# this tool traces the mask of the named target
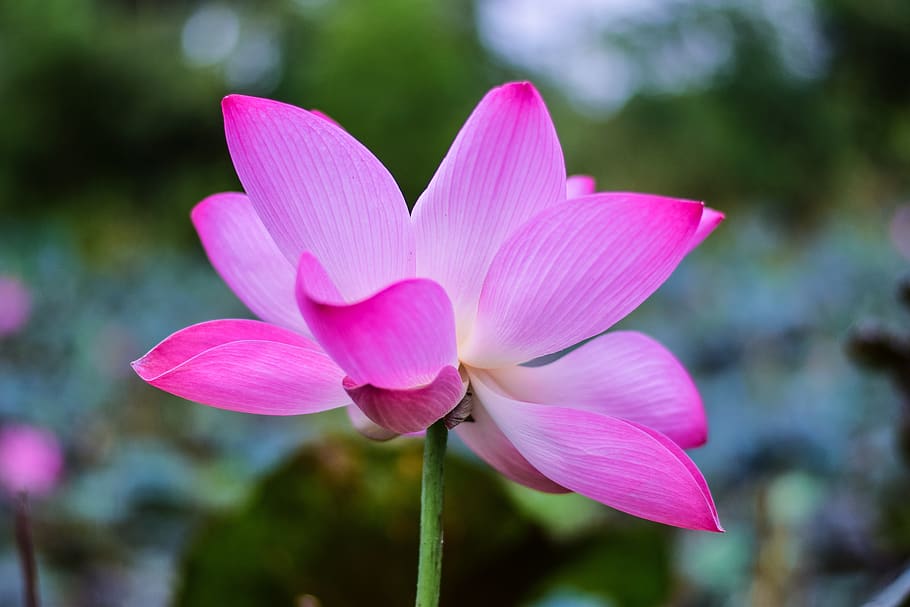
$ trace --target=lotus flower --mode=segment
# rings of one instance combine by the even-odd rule
[[[326,116],[270,100],[232,95],[222,101],[228,147],[245,193],[219,193],[200,202],[191,216],[212,264],[238,296],[261,320],[217,320],[192,326],[171,335],[132,365],[143,380],[170,393],[216,407],[257,414],[290,415],[346,407],[365,432],[379,438],[420,431],[450,413],[470,391],[471,412],[454,431],[485,461],[512,480],[542,491],[579,493],[633,515],[681,527],[720,531],[717,513],[704,478],[682,449],[700,445],[707,435],[700,396],[680,363],[658,343],[634,331],[602,334],[655,291],[692,247],[717,224],[721,216],[697,202],[640,194],[594,193],[590,178],[566,178],[562,151],[545,104],[531,83],[512,83],[490,91],[470,116],[411,215],[392,176],[366,148]],[[548,366],[520,365],[592,339]]]
[[[48,431],[36,427],[24,425],[11,425],[0,429],[0,484],[7,493],[14,495],[22,492],[38,495],[48,494],[57,486],[62,472],[63,460],[60,447],[54,435]]]

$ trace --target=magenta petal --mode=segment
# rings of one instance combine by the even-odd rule
[[[461,347],[462,360],[474,367],[492,368],[521,362],[561,350],[602,332],[633,310],[660,286],[682,259],[702,213],[703,204],[645,195],[615,194],[595,194],[542,212],[513,235],[498,252],[485,279],[473,331]]]
[[[191,218],[212,264],[224,280],[251,311],[264,320],[308,335],[309,332],[297,306],[294,291],[296,269],[278,249],[247,197],[238,193],[220,193],[206,198],[193,209]]]
[[[700,221],[695,232],[689,242],[687,252],[690,252],[703,242],[720,224],[725,218],[724,214],[711,208],[705,207]]]
[[[455,431],[468,447],[488,464],[510,480],[537,490],[550,493],[564,493],[569,491],[547,478],[520,454],[491,418],[476,392],[473,396],[473,405],[471,413],[471,419],[456,426]]]
[[[596,338],[549,364],[535,367],[513,366],[489,371],[490,375],[504,392],[514,399],[534,403],[547,403],[604,414],[629,420],[652,428],[666,435],[685,449],[704,444],[707,436],[706,418],[701,399],[692,380],[680,362],[663,346],[648,336],[635,332],[611,332]]]
[[[287,415],[317,412],[344,405],[350,402],[342,386],[343,372],[312,340],[284,329],[256,321],[244,320],[217,320],[191,326],[171,335],[132,365],[137,374],[151,385],[181,397],[219,408],[256,414]]]
[[[699,530],[722,531],[714,503],[703,477],[694,464],[675,442],[655,431],[632,422],[588,411],[549,405],[531,404],[506,398],[472,376],[472,384],[487,406],[492,418],[528,462],[553,481],[569,489],[629,514],[670,525]]]
[[[408,389],[386,389],[367,384],[357,384],[349,378],[345,378],[344,386],[348,394],[366,416],[375,423],[397,434],[405,434],[422,430],[443,417],[460,401],[465,392],[465,383],[454,366],[443,367],[435,379],[429,384]]]
[[[346,132],[330,121],[299,108],[274,101],[231,94],[223,102],[227,141],[239,178],[263,223],[287,259],[295,266],[304,251],[310,251],[326,263],[326,269],[341,292],[348,298],[361,298],[396,280],[414,275],[414,238],[406,205],[393,177],[370,152]]]
[[[595,193],[596,184],[594,178],[586,175],[572,175],[567,178],[566,183],[566,198],[570,200]]]
[[[297,293],[299,306],[313,334],[325,350],[356,384],[370,384],[375,387],[395,390],[410,389],[432,383],[443,368],[458,366],[452,306],[444,290],[435,282],[424,279],[408,279],[397,282],[362,301],[347,303],[339,300],[324,270],[312,255],[303,254],[298,269]]]
[[[530,83],[512,83],[492,90],[481,101],[462,128],[429,185],[416,204],[413,214],[413,223],[416,231],[418,275],[434,279],[445,288],[453,302],[460,333],[469,327],[487,268],[500,245],[525,222],[542,210],[565,199],[565,172],[563,156],[550,116],[538,92]]]

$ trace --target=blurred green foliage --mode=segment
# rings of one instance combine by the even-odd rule
[[[6,217],[62,215],[88,230],[123,218],[151,222],[156,238],[175,233],[189,243],[188,208],[211,191],[237,188],[221,133],[218,98],[233,91],[265,94],[306,107],[318,107],[336,118],[387,164],[413,204],[470,108],[488,87],[512,77],[527,77],[491,58],[477,39],[473,3],[466,0],[445,1],[293,0],[230,4],[245,27],[263,27],[279,46],[280,74],[275,78],[238,87],[227,84],[220,66],[193,66],[181,54],[181,25],[200,5],[194,2],[103,1],[3,2],[0,16],[0,101],[8,118],[0,126],[0,208]],[[829,47],[828,69],[815,77],[794,78],[774,51],[769,27],[735,6],[717,8],[699,4],[666,7],[674,19],[624,34],[637,44],[672,32],[676,24],[711,19],[734,32],[731,58],[706,87],[678,94],[638,94],[619,113],[602,118],[577,113],[557,90],[545,91],[566,144],[569,171],[595,173],[606,188],[653,191],[705,199],[726,210],[757,203],[790,217],[807,218],[836,206],[858,209],[878,201],[893,201],[908,190],[910,155],[910,91],[899,67],[907,65],[910,10],[905,2],[824,1],[815,6]]]
[[[406,603],[413,592],[416,557],[421,451],[418,440],[399,448],[337,438],[308,445],[265,479],[245,508],[208,523],[186,553],[176,604],[181,607],[291,605],[302,595],[316,596],[325,606],[397,605]],[[667,600],[670,555],[667,530],[641,523],[618,531],[590,521],[586,533],[556,540],[542,527],[514,514],[514,505],[491,470],[451,456],[446,463],[445,552],[441,605],[491,607],[522,604],[562,588],[572,588],[628,607],[649,607]]]
[[[8,217],[48,218],[58,214],[81,230],[115,229],[122,223],[141,223],[145,237],[168,238],[175,233],[187,244],[192,231],[185,217],[193,204],[213,191],[238,188],[223,139],[219,99],[230,92],[262,93],[255,83],[239,90],[226,84],[217,68],[188,66],[181,56],[180,25],[198,5],[186,3],[62,2],[48,4],[28,1],[0,5],[0,55],[17,58],[0,67],[0,102],[13,119],[0,124],[0,210]],[[283,77],[267,86],[270,96],[330,113],[389,165],[410,203],[416,200],[468,112],[489,87],[505,78],[503,71],[489,64],[474,34],[471,7],[469,2],[434,3],[399,0],[377,3],[364,0],[296,6],[290,1],[235,6],[239,15],[253,23],[266,22],[282,49]]]

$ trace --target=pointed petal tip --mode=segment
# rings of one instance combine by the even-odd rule
[[[230,94],[223,97],[221,102],[221,106],[223,114],[227,115],[236,105],[240,99],[241,96],[237,94]]]
[[[253,98],[249,96],[240,94],[232,93],[223,97],[221,103],[222,109],[225,113],[239,105]]]
[[[341,386],[342,372],[314,342],[289,330],[257,321],[224,319],[192,325],[169,336],[142,357],[132,362],[131,366],[141,379],[155,387],[185,399],[222,409],[268,415],[294,415],[322,411],[351,403]]]
[[[533,83],[527,80],[520,81],[514,81],[503,84],[500,88],[502,90],[509,90],[516,93],[527,94],[537,93],[537,90]]]
[[[693,530],[714,533],[719,533],[721,534],[726,533],[726,529],[722,525],[720,521],[719,516],[713,503],[709,503],[711,508],[711,521],[705,521],[705,524],[698,527],[693,527]]]
[[[722,532],[716,507],[705,479],[694,463],[674,441],[657,431],[631,421],[592,412],[550,405],[539,405],[511,399],[485,384],[477,375],[471,375],[474,389],[495,422],[521,455],[547,478],[577,493],[631,515],[669,525],[694,530]]]
[[[686,254],[702,214],[702,203],[636,193],[601,193],[576,199],[571,205],[556,205],[539,213],[510,236],[494,255],[482,285],[473,328],[461,344],[462,360],[473,367],[494,368],[518,363],[561,350],[603,332],[639,306],[667,279]]]
[[[253,109],[280,106],[285,106],[300,109],[295,106],[276,100],[248,95],[232,93],[222,98],[221,106],[224,118],[235,117],[244,112]]]
[[[703,493],[705,500],[705,505],[707,510],[700,522],[692,524],[678,524],[674,525],[682,528],[713,533],[726,533],[725,529],[721,524],[718,511],[709,490],[706,485],[703,489]]]
[[[490,92],[494,94],[507,96],[516,101],[542,101],[542,97],[534,85],[529,81],[516,81],[504,84],[499,87],[495,88]]]
[[[147,363],[148,358],[151,353],[150,352],[131,362],[130,361],[130,366],[140,379],[146,382],[150,382],[154,380],[156,375],[154,372],[150,372]]]
[[[726,529],[721,525],[718,514],[713,509],[709,517],[697,523],[682,524],[678,523],[663,523],[682,529],[699,532],[704,532],[722,534],[726,534]]]
[[[198,221],[203,218],[212,207],[218,204],[224,204],[224,201],[234,197],[241,199],[245,198],[244,194],[240,192],[230,192],[224,192],[214,193],[202,199],[191,209],[190,214],[191,221],[198,230]]]
[[[201,217],[212,204],[212,201],[215,195],[211,195],[204,198],[194,205],[190,212],[190,217],[191,221],[195,226]]]

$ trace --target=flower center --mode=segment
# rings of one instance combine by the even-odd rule
[[[473,407],[473,392],[469,377],[463,365],[459,365],[459,373],[466,386],[466,391],[460,402],[443,418],[447,428],[451,430],[461,423],[474,421],[471,415]]]

